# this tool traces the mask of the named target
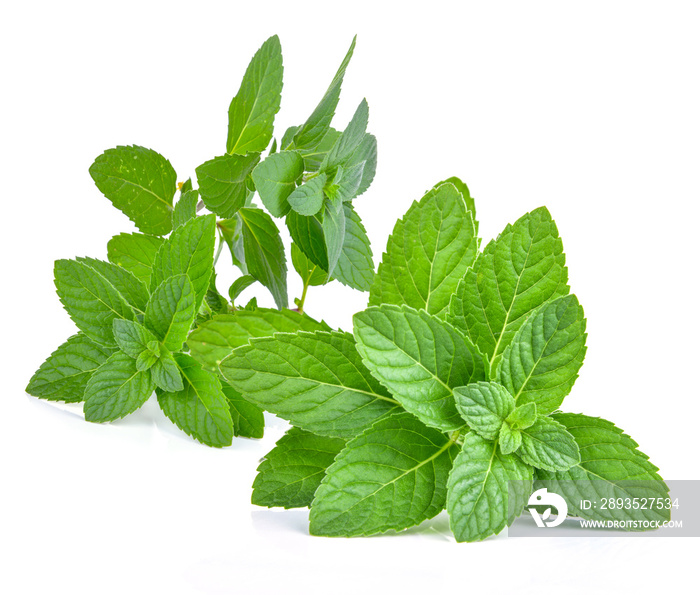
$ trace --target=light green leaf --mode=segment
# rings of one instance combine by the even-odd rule
[[[363,99],[357,109],[348,125],[326,156],[321,165],[321,171],[327,171],[335,168],[339,165],[344,165],[362,142],[365,136],[369,114],[369,110],[367,102]]]
[[[207,215],[196,218],[177,228],[161,247],[156,255],[151,276],[151,293],[163,282],[171,277],[186,274],[189,278],[195,293],[195,312],[197,312],[208,289],[213,266],[216,219],[214,215]]]
[[[374,262],[370,242],[365,229],[359,216],[349,204],[344,204],[345,224],[345,235],[342,249],[334,272],[333,277],[343,284],[361,291],[369,291],[374,277]]]
[[[246,156],[236,155],[228,155],[217,157],[204,163],[196,168],[196,172],[201,199],[209,210],[223,218],[230,218],[243,207],[250,192],[246,184],[246,179],[254,169],[258,162],[260,157],[257,152]]]
[[[122,351],[134,359],[138,358],[145,350],[148,350],[148,344],[157,339],[152,333],[140,324],[133,321],[121,319],[114,319],[113,324],[113,333],[117,344]]]
[[[454,185],[460,193],[466,205],[467,209],[472,214],[472,218],[475,223],[476,232],[478,233],[478,221],[476,215],[476,211],[474,199],[471,196],[468,186],[460,179],[456,177],[451,177],[435,185],[435,188],[447,183]]]
[[[638,444],[620,429],[609,421],[579,414],[558,413],[551,415],[552,419],[563,425],[574,438],[579,448],[581,461],[565,471],[551,471],[537,470],[537,487],[544,485],[564,497],[568,505],[568,511],[570,515],[592,520],[639,520],[664,521],[670,519],[670,508],[641,507],[637,509],[625,507],[604,509],[600,506],[583,509],[580,504],[582,500],[599,501],[603,498],[625,499],[644,498],[668,498],[668,487],[658,474],[658,470],[638,448]]]
[[[216,376],[202,369],[194,359],[185,354],[176,354],[175,358],[184,380],[184,389],[177,392],[167,392],[157,391],[159,405],[169,419],[186,433],[204,444],[215,447],[222,447],[231,445],[233,437],[233,424],[229,408],[229,403]]]
[[[310,261],[297,245],[296,243],[292,243],[291,248],[291,258],[295,269],[300,276],[304,285],[309,286],[315,286],[324,285],[328,280],[328,273]]]
[[[54,268],[55,285],[61,302],[73,321],[88,337],[106,346],[116,346],[112,331],[112,322],[116,318],[134,319],[134,312],[121,295],[104,277],[87,265],[73,260],[56,260]]]
[[[502,385],[494,382],[477,382],[465,386],[454,388],[454,394],[457,409],[470,428],[487,440],[495,440],[498,436],[499,432],[504,421],[515,408],[515,400]]]
[[[490,242],[460,283],[450,303],[449,319],[453,325],[469,335],[474,343],[489,357],[491,369],[495,371],[498,358],[512,340],[516,332],[524,323],[530,312],[550,299],[567,294],[569,290],[562,243],[555,224],[546,208],[541,207],[521,217],[515,224],[507,226],[497,239]]]
[[[364,161],[351,166],[347,164],[343,169],[343,174],[337,188],[337,200],[343,202],[349,201],[356,197],[363,179],[363,174],[365,163]]]
[[[248,344],[252,337],[267,337],[279,332],[291,333],[301,331],[331,330],[326,324],[315,320],[306,315],[286,309],[279,310],[260,308],[255,310],[237,310],[230,314],[214,316],[211,320],[202,323],[190,334],[187,343],[192,356],[207,370],[218,372],[218,366],[224,358],[232,353],[233,349]]]
[[[268,453],[257,468],[258,473],[253,484],[252,503],[259,506],[293,508],[307,507],[311,505],[316,491],[327,469],[347,442],[343,439],[319,436],[293,426],[277,443],[275,447]]]
[[[111,263],[87,257],[78,257],[76,260],[91,267],[106,279],[121,295],[129,305],[139,312],[143,313],[149,298],[148,290],[142,281],[137,278],[130,272],[123,268]]]
[[[153,392],[155,387],[148,372],[137,371],[135,359],[124,353],[118,352],[109,357],[92,375],[86,386],[84,410],[86,420],[93,422],[105,422],[121,418],[135,411],[143,405]]]
[[[175,205],[173,215],[173,227],[174,229],[186,223],[190,220],[196,218],[196,211],[199,198],[199,194],[197,190],[193,190],[185,191],[183,190],[178,201]]]
[[[534,402],[530,402],[517,407],[507,416],[506,421],[512,429],[523,429],[528,428],[534,424],[537,418],[537,407]]]
[[[336,267],[342,251],[345,239],[346,225],[346,218],[343,209],[338,210],[328,201],[326,201],[322,212],[323,218],[322,223],[322,227],[328,263],[328,269],[329,275],[334,276]]]
[[[374,375],[406,409],[428,425],[448,432],[465,426],[456,408],[452,388],[485,379],[485,364],[483,356],[469,340],[448,324],[422,310],[418,311],[406,306],[385,305],[380,307],[372,307],[353,316],[354,330],[358,350],[364,363]]]
[[[147,307],[144,321],[145,327],[152,331],[168,350],[173,352],[180,351],[193,323],[195,315],[195,296],[194,289],[187,275],[183,274],[165,279],[155,290]]]
[[[261,209],[253,208],[244,208],[239,211],[238,216],[242,222],[241,231],[246,264],[248,273],[269,289],[278,308],[286,308],[288,304],[286,258],[282,241],[277,227],[271,217]]]
[[[575,295],[569,295],[545,303],[529,316],[526,322],[521,326],[504,352],[497,373],[499,380],[515,397],[519,404],[534,402],[540,414],[547,414],[557,410],[574,385],[586,353],[586,319]]]
[[[348,443],[328,469],[312,503],[310,515],[310,533],[314,535],[333,536],[353,536],[377,534],[391,530],[398,531],[418,524],[436,515],[444,508],[446,493],[445,487],[456,449],[452,441],[439,431],[427,428],[409,413],[401,413],[382,420]]]
[[[229,120],[227,144],[227,153],[244,155],[253,152],[262,152],[268,145],[273,135],[274,119],[280,107],[283,71],[281,47],[279,39],[276,35],[269,38],[256,53],[248,66],[237,95],[233,99],[229,108]]]
[[[248,400],[306,430],[326,436],[347,438],[355,435],[375,421],[399,410],[398,404],[374,379],[363,365],[357,352],[352,336],[346,333],[318,331],[314,333],[278,334],[271,338],[251,339],[250,344],[239,348],[221,362],[220,369],[225,379]]]
[[[228,292],[232,303],[234,302],[243,291],[255,283],[257,279],[251,275],[243,275],[234,281],[229,288]]]
[[[356,41],[355,37],[331,83],[320,102],[306,122],[294,134],[293,141],[296,148],[305,149],[317,147],[327,133],[338,103],[344,75],[353,53]]]
[[[573,436],[566,430],[564,426],[553,419],[548,417],[539,417],[532,426],[522,430],[522,445],[517,453],[524,462],[537,468],[552,471],[565,471],[580,462],[580,456],[579,449]]]
[[[308,172],[316,172],[320,169],[321,165],[330,149],[334,146],[341,134],[341,132],[330,127],[319,143],[314,147],[307,149],[296,147],[304,159],[304,169]]]
[[[93,341],[81,332],[72,336],[49,356],[34,374],[25,390],[31,395],[40,398],[54,401],[77,402],[82,401],[86,386],[89,379],[96,369],[105,362],[114,350]]]
[[[233,430],[234,436],[238,436],[259,439],[263,437],[265,424],[264,416],[263,412],[260,408],[244,399],[240,394],[231,387],[224,383],[222,386],[222,390],[228,401],[231,416],[233,424]]]
[[[228,310],[229,304],[225,297],[219,293],[216,284],[216,272],[214,271],[211,276],[209,286],[206,294],[205,295],[205,302],[210,309],[212,313],[226,313]]]
[[[150,283],[151,271],[156,253],[164,241],[162,238],[135,233],[131,234],[122,233],[113,237],[108,243],[107,248],[109,261],[129,271],[148,287]]]
[[[414,202],[404,217],[396,223],[370,290],[369,305],[378,305],[385,303],[400,305],[405,304],[418,309],[425,309],[432,314],[443,316],[448,310],[450,299],[467,270],[474,263],[479,245],[474,222],[461,194],[453,184],[446,183],[437,186],[431,190],[418,202]]]
[[[237,215],[230,219],[217,221],[217,227],[221,233],[222,238],[226,243],[231,254],[233,264],[239,268],[244,275],[248,275],[248,270],[245,262],[245,258],[242,235],[242,221]]]
[[[372,182],[376,173],[377,159],[377,140],[372,134],[366,133],[358,146],[349,157],[345,163],[346,168],[351,169],[359,164],[363,164],[361,181],[353,196],[358,196],[364,193],[368,189]]]
[[[156,342],[149,343],[149,348],[141,352],[136,358],[136,366],[137,370],[142,371],[150,370],[159,360],[160,350],[160,345]]]
[[[324,194],[323,190],[327,181],[327,177],[325,173],[320,173],[319,175],[309,180],[298,187],[288,196],[288,202],[292,209],[301,215],[306,216],[311,216],[316,214],[322,209],[324,198]]]
[[[173,199],[176,191],[176,173],[169,161],[155,151],[138,146],[120,146],[108,150],[98,157],[91,166],[89,172],[100,191],[144,233],[164,236],[172,230]]]
[[[456,540],[460,542],[480,540],[500,532],[506,525],[510,525],[523,509],[532,490],[532,468],[521,462],[516,455],[498,453],[498,442],[488,442],[472,431],[465,437],[462,450],[456,458],[447,483],[447,508],[450,518],[450,525]]]
[[[281,217],[287,214],[290,208],[288,198],[296,188],[296,183],[302,176],[304,169],[304,163],[300,154],[294,151],[284,151],[269,156],[262,162],[256,166],[252,173],[252,177],[256,188],[264,205],[271,214],[276,217]]]
[[[323,270],[328,272],[328,258],[322,225],[317,216],[308,217],[300,215],[294,211],[290,211],[286,218],[286,223],[293,240],[309,260]]]
[[[523,437],[521,431],[510,427],[508,423],[504,421],[501,426],[498,436],[498,442],[500,450],[503,455],[511,454],[519,449],[522,443]]]
[[[156,386],[160,389],[168,393],[176,393],[184,390],[185,386],[182,377],[181,372],[173,355],[164,346],[159,345],[160,353],[158,358],[150,368],[152,378]]]

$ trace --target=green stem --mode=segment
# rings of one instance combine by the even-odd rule
[[[305,300],[307,295],[309,284],[310,276],[309,279],[305,280],[303,288],[303,291],[298,303],[298,310],[300,314],[303,314]]]
[[[220,230],[219,231],[219,244],[217,252],[214,259],[213,265],[216,266],[217,263],[223,248],[224,242],[225,244],[224,239],[222,234]],[[218,226],[217,229],[219,229]]]

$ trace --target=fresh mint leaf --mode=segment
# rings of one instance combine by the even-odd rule
[[[232,303],[236,300],[243,291],[255,283],[257,279],[251,275],[243,275],[234,281],[229,288],[228,292]]]
[[[160,352],[160,345],[156,342],[150,342],[148,348],[141,352],[136,358],[136,366],[137,370],[142,371],[150,370],[159,360]]]
[[[450,303],[449,319],[453,325],[469,335],[474,343],[489,357],[491,369],[495,371],[498,358],[510,343],[518,329],[523,325],[529,313],[550,299],[568,294],[569,289],[567,282],[568,276],[562,244],[555,224],[546,208],[541,207],[521,217],[515,224],[507,226],[497,239],[489,243],[460,283]]]
[[[276,35],[269,38],[256,53],[248,66],[237,94],[233,99],[229,108],[229,120],[227,144],[227,153],[244,155],[249,153],[262,152],[268,145],[273,135],[274,118],[280,107],[283,71],[281,47],[279,39]]]
[[[447,313],[450,299],[467,270],[475,261],[479,244],[474,221],[462,195],[452,183],[443,183],[433,188],[418,202],[414,202],[402,219],[397,221],[370,290],[369,305],[378,305],[385,303],[400,305],[405,304],[418,309],[425,309],[431,314],[443,316]]]
[[[498,379],[515,397],[519,404],[534,402],[540,414],[548,414],[558,409],[564,399],[569,393],[577,377],[586,353],[586,319],[575,295],[568,295],[545,303],[532,313],[516,333],[504,353],[497,372]]]
[[[106,279],[137,312],[143,314],[147,303],[149,299],[149,293],[147,288],[144,283],[127,270],[111,263],[92,258],[84,257],[80,257],[75,260],[91,267]]]
[[[519,449],[522,443],[523,437],[521,432],[519,429],[513,428],[506,422],[504,421],[501,426],[498,436],[498,442],[500,450],[503,455],[511,454]]]
[[[322,223],[322,227],[328,263],[328,271],[331,276],[335,275],[335,269],[341,254],[345,240],[346,226],[346,218],[343,209],[338,210],[328,201],[326,201],[322,212],[323,218]]]
[[[621,508],[604,509],[600,507],[582,508],[581,501],[593,497],[597,500],[604,498],[667,498],[669,489],[658,473],[658,468],[650,462],[645,454],[638,450],[638,444],[614,424],[604,419],[569,413],[556,413],[550,417],[564,426],[574,438],[579,448],[581,461],[565,471],[553,471],[537,470],[536,477],[566,499],[570,515],[592,520],[627,520],[631,519],[661,521],[670,519],[670,508],[657,509],[653,507],[635,509]]]
[[[311,216],[315,215],[322,209],[325,196],[323,191],[327,181],[327,177],[325,173],[320,173],[315,177],[310,179],[295,189],[289,195],[287,200],[290,207],[299,214],[305,216]]]
[[[136,361],[126,353],[118,352],[111,355],[93,374],[86,385],[84,411],[86,421],[101,422],[112,421],[123,417],[135,411],[143,405],[153,392],[155,387],[149,373],[138,371],[136,367]]]
[[[466,205],[468,211],[472,213],[472,218],[475,224],[476,231],[478,234],[478,221],[476,215],[476,211],[474,199],[471,196],[469,188],[462,180],[457,177],[451,177],[439,183],[434,187],[438,187],[448,183],[454,185],[460,193]]]
[[[155,151],[138,146],[119,146],[105,152],[96,159],[90,168],[89,172],[98,188],[113,204],[133,221],[140,231],[149,234],[164,235],[170,232],[172,228],[173,199],[176,191],[176,173],[168,160]]]
[[[228,310],[229,304],[225,297],[220,294],[216,286],[216,272],[212,272],[208,289],[205,295],[205,303],[210,309],[212,313],[226,313]]]
[[[423,310],[416,310],[407,306],[384,305],[379,307],[371,307],[353,316],[354,330],[358,350],[364,363],[372,373],[406,409],[428,425],[446,431],[457,430],[465,425],[456,408],[452,388],[485,379],[485,361],[483,356],[471,342],[449,324]]]
[[[340,165],[344,165],[364,139],[368,122],[369,110],[367,102],[364,98],[359,105],[349,123],[329,152],[327,154],[321,165],[320,170],[325,171],[333,169]]]
[[[277,443],[275,447],[268,453],[257,468],[258,473],[253,484],[252,503],[261,506],[271,507],[298,508],[310,506],[327,468],[333,463],[334,459],[346,444],[346,440],[316,435],[293,426]]]
[[[202,369],[194,359],[185,354],[175,354],[177,365],[183,375],[184,389],[177,392],[169,392],[157,391],[159,405],[168,418],[186,433],[204,444],[215,447],[230,446],[233,438],[233,424],[229,408],[229,403],[216,376]]]
[[[34,374],[26,388],[26,392],[35,397],[53,401],[78,402],[82,401],[86,386],[89,379],[97,368],[103,364],[114,351],[114,349],[106,347],[92,340],[82,332],[72,336],[49,356]]]
[[[470,428],[486,440],[495,440],[498,436],[499,432],[504,421],[513,411],[515,407],[515,400],[502,385],[494,382],[482,382],[470,383],[466,386],[458,387],[453,390],[457,409]]]
[[[134,312],[121,295],[104,277],[86,264],[73,260],[56,260],[54,268],[55,285],[61,302],[75,324],[91,339],[106,346],[116,346],[112,331],[112,323],[115,318],[122,318],[133,320],[135,316]]]
[[[222,390],[228,401],[230,414],[232,419],[234,436],[238,436],[259,439],[263,437],[265,424],[263,411],[260,408],[246,400],[236,391],[231,387],[224,383],[222,386]]]
[[[364,193],[370,186],[376,174],[377,158],[377,140],[372,134],[366,133],[358,146],[345,163],[347,170],[362,164],[362,176],[358,188],[354,191],[353,196],[358,196]]]
[[[361,291],[369,291],[375,274],[373,257],[369,239],[359,216],[349,204],[343,204],[345,219],[345,235],[343,244],[333,276],[341,283],[345,285]]]
[[[152,378],[156,386],[163,391],[170,393],[177,393],[185,389],[181,372],[173,355],[163,346],[159,345],[159,354],[157,359],[150,368]]]
[[[540,416],[532,426],[522,430],[522,445],[518,451],[518,455],[524,462],[537,468],[552,471],[565,471],[581,461],[579,449],[574,438],[563,425],[549,417]]]
[[[295,148],[306,149],[317,147],[327,134],[338,103],[343,80],[346,70],[354,51],[356,41],[355,37],[331,83],[320,102],[306,122],[294,133],[293,141]],[[283,144],[283,149],[287,146]]]
[[[450,526],[457,542],[477,541],[498,533],[507,525],[511,524],[523,509],[532,490],[531,485],[533,475],[532,468],[525,464],[514,454],[503,454],[499,452],[498,443],[486,441],[473,431],[465,436],[461,452],[457,455],[447,483],[447,508],[450,518]]]
[[[348,443],[328,469],[311,505],[310,520],[310,531],[313,535],[334,536],[352,536],[377,534],[391,530],[398,531],[418,524],[436,515],[444,508],[446,495],[445,485],[457,450],[452,441],[439,431],[427,428],[409,413],[400,413],[381,420]]]
[[[398,404],[372,376],[362,363],[352,336],[347,333],[318,331],[314,333],[301,332],[297,334],[280,333],[271,338],[250,339],[250,344],[236,349],[220,363],[220,370],[226,380],[249,401],[303,429],[325,436],[347,438],[356,435],[376,420],[400,410]]]
[[[351,166],[347,164],[343,169],[343,173],[337,187],[336,195],[338,201],[345,202],[349,201],[356,197],[363,179],[363,175],[365,163],[364,161]]]
[[[196,172],[199,188],[199,193],[204,204],[210,211],[224,218],[231,218],[245,205],[250,192],[246,184],[246,180],[258,163],[260,157],[258,153],[253,153],[245,156],[239,155],[230,155],[220,156],[206,162],[196,168]]]
[[[511,428],[520,430],[528,428],[534,424],[537,418],[537,408],[535,402],[530,402],[517,407],[507,416],[506,421]]]
[[[271,217],[261,209],[245,207],[239,211],[238,216],[242,222],[241,231],[246,264],[248,273],[269,289],[278,308],[286,308],[288,304],[287,283],[286,279],[287,271],[284,247],[277,227]]]
[[[329,127],[326,133],[318,144],[311,148],[307,149],[296,147],[304,159],[304,170],[310,172],[318,172],[327,154],[332,148],[340,136],[341,132],[331,127]]]
[[[186,274],[191,282],[195,292],[195,312],[197,312],[208,289],[213,266],[213,256],[215,241],[215,215],[207,215],[196,218],[177,228],[164,243],[157,252],[153,266],[150,287],[153,293],[162,282],[171,277]]]
[[[157,336],[168,350],[173,352],[180,351],[187,337],[195,317],[195,294],[193,286],[187,275],[183,274],[165,279],[155,290],[147,306],[144,322],[145,326]]]
[[[250,339],[256,337],[267,337],[279,332],[291,333],[299,331],[331,330],[325,323],[318,322],[308,316],[287,309],[279,310],[261,308],[254,310],[237,310],[230,314],[214,316],[211,320],[201,323],[190,335],[186,342],[191,354],[206,370],[217,372],[219,365],[224,358],[232,353],[233,349],[248,344]]]
[[[157,339],[148,329],[136,322],[123,319],[114,319],[113,324],[113,335],[120,350],[136,360],[143,352],[149,349],[148,345]]]
[[[324,285],[328,280],[328,274],[316,264],[312,263],[295,243],[291,244],[291,255],[293,266],[302,279],[304,286],[315,286]]]
[[[294,211],[290,211],[286,218],[286,223],[293,241],[310,261],[324,271],[328,271],[329,267],[328,256],[324,236],[323,228],[318,215],[310,217],[300,215]]]
[[[282,151],[268,156],[265,160],[256,166],[252,173],[252,177],[263,204],[274,217],[281,217],[287,214],[290,209],[289,197],[295,190],[297,181],[301,179],[304,169],[304,162],[300,154],[294,151]]]
[[[107,244],[108,258],[110,262],[129,271],[148,287],[150,283],[151,272],[156,253],[164,241],[163,238],[135,233],[131,234],[123,233],[113,237]]]
[[[173,227],[174,229],[184,224],[190,220],[196,218],[196,210],[199,198],[199,192],[191,189],[186,191],[182,189],[180,197],[174,208],[173,217]],[[188,180],[190,183],[191,188],[191,181]]]

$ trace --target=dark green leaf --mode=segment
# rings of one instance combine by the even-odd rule
[[[246,200],[250,192],[246,184],[246,178],[253,171],[259,160],[259,153],[253,153],[247,156],[235,155],[229,155],[217,157],[200,165],[196,170],[200,196],[206,207],[212,212],[224,218],[230,218],[241,208],[246,205]]]

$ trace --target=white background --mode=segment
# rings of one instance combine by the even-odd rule
[[[252,54],[268,36],[278,32],[284,50],[285,84],[277,131],[303,121],[321,97],[355,33],[359,42],[341,96],[336,125],[342,129],[363,96],[370,104],[370,130],[379,137],[379,167],[373,187],[357,201],[378,260],[395,220],[433,184],[453,174],[464,178],[473,193],[485,241],[528,210],[547,204],[563,236],[571,283],[589,318],[588,357],[564,409],[609,418],[631,435],[668,479],[699,479],[696,441],[698,421],[698,215],[700,6],[693,2],[343,2],[153,3],[152,2],[6,2],[0,8],[2,251],[2,364],[4,387],[0,408],[0,589],[4,593],[278,593],[425,592],[429,589],[480,592],[594,592],[676,590],[697,573],[698,539],[516,539],[503,536],[474,544],[454,544],[444,515],[402,535],[360,539],[326,539],[307,536],[307,511],[268,511],[249,504],[256,463],[283,432],[284,424],[273,420],[263,441],[238,440],[222,451],[199,445],[174,428],[152,402],[123,422],[100,426],[83,422],[80,407],[58,407],[27,396],[23,390],[34,369],[75,329],[53,292],[52,260],[83,255],[105,258],[107,239],[133,225],[101,196],[87,173],[92,160],[106,148],[135,142],[167,155],[184,181],[199,163],[225,152],[227,107]],[[310,290],[307,312],[349,330],[352,313],[364,307],[367,295],[337,285]]]

